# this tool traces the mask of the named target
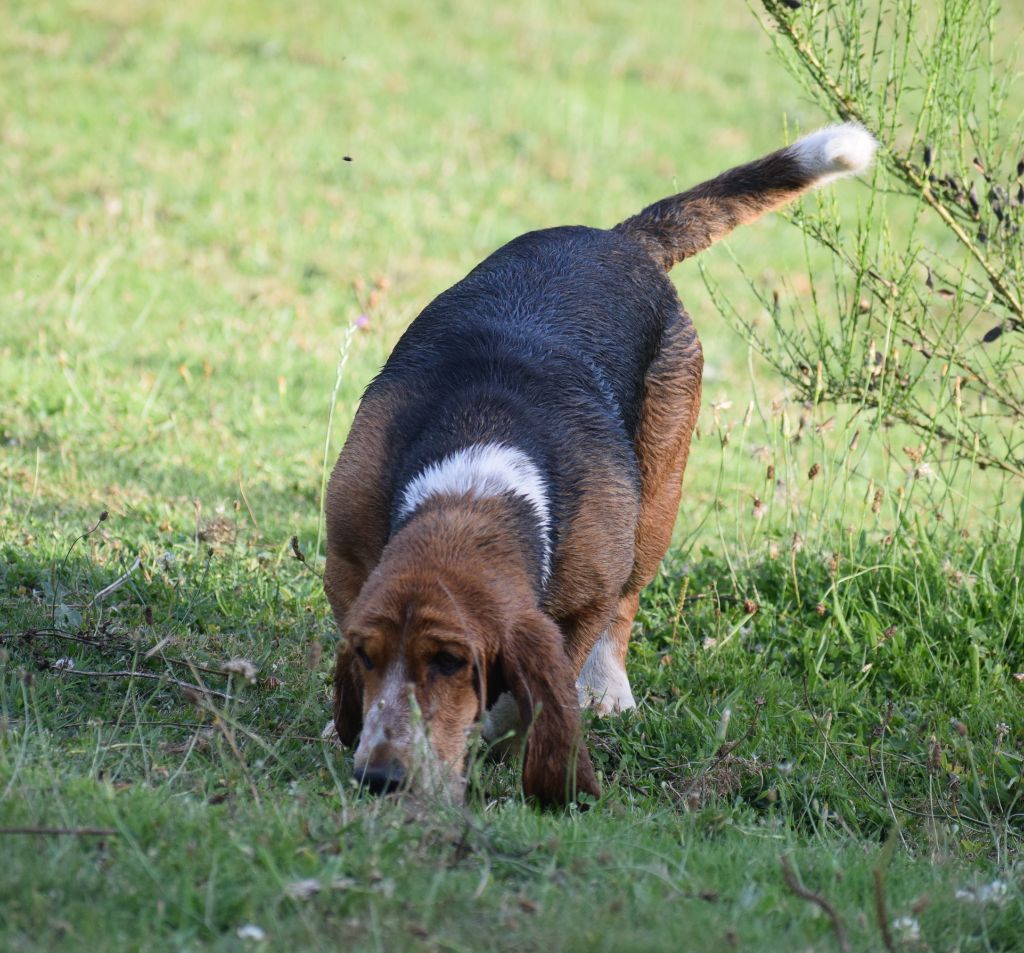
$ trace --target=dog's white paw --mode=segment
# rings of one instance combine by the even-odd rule
[[[600,716],[622,712],[637,707],[627,675],[606,632],[594,646],[584,665],[577,682],[578,697],[581,708],[592,708]]]
[[[333,719],[327,722],[321,733],[321,739],[326,742],[341,747],[341,742],[337,732],[336,726]]]

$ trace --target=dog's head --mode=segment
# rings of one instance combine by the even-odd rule
[[[490,703],[503,691],[511,692],[518,704],[521,722],[527,729],[523,776],[524,793],[546,804],[566,803],[582,791],[597,796],[600,790],[579,730],[579,710],[572,667],[566,655],[560,630],[539,608],[526,578],[494,565],[457,565],[433,552],[431,561],[402,545],[390,547],[342,620],[343,635],[336,660],[334,716],[340,739],[349,746],[357,740],[355,772],[371,790],[461,788],[469,735]]]

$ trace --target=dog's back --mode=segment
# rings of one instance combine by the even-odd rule
[[[581,227],[563,227],[528,233],[503,246],[427,307],[403,335],[378,380],[389,386],[399,379],[435,405],[439,399],[461,409],[480,387],[514,401],[517,394],[528,400],[532,418],[569,410],[581,391],[589,395],[596,409],[614,419],[630,438],[636,426],[644,374],[659,345],[665,316],[679,306],[676,294],[664,271],[627,234]],[[431,412],[421,405],[413,414],[426,422]],[[443,437],[435,449],[444,454],[448,441]]]
[[[474,443],[520,447],[539,468],[552,495],[556,518],[570,514],[578,486],[595,460],[605,461],[637,483],[632,448],[644,395],[644,380],[669,322],[680,322],[697,351],[696,337],[666,272],[678,261],[694,255],[732,230],[828,179],[862,169],[870,158],[874,140],[858,126],[842,126],[820,131],[787,148],[727,172],[684,193],[661,200],[610,230],[575,227],[554,228],[521,235],[489,256],[464,279],[433,301],[407,329],[366,397],[382,390],[399,399],[392,428],[392,487],[403,488],[422,470]],[[396,496],[391,515],[393,530],[401,522],[402,508]]]
[[[524,791],[549,803],[600,790],[579,731],[576,701],[609,713],[634,706],[624,660],[640,595],[668,548],[699,404],[703,361],[695,332],[666,274],[670,268],[732,230],[830,177],[864,168],[874,144],[865,131],[849,126],[820,131],[785,149],[655,204],[610,230],[559,228],[526,234],[500,249],[426,308],[407,331],[364,397],[328,487],[325,588],[339,624],[353,636],[340,642],[335,673],[335,726],[346,744],[362,732],[355,769],[375,791],[403,783],[412,762],[412,689],[439,758],[455,772],[461,770],[471,723],[509,691],[521,724],[530,727],[523,772]]]

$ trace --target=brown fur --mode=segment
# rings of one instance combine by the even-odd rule
[[[562,803],[575,792],[600,793],[580,732],[574,681],[598,637],[610,627],[623,663],[641,590],[651,580],[670,542],[691,435],[699,407],[702,357],[696,334],[680,307],[680,318],[666,329],[662,346],[647,375],[644,404],[635,445],[641,472],[640,498],[626,479],[597,462],[581,493],[583,502],[564,535],[544,605],[538,609],[513,532],[495,533],[505,520],[500,499],[430,503],[387,546],[387,502],[391,492],[383,469],[388,439],[389,400],[378,396],[363,401],[330,481],[327,503],[328,540],[325,589],[344,637],[336,661],[334,717],[341,742],[352,745],[361,732],[365,714],[378,698],[382,675],[395,660],[384,654],[371,673],[354,656],[354,644],[366,632],[368,614],[381,613],[400,637],[378,641],[403,656],[412,683],[424,685],[416,695],[435,752],[456,772],[462,772],[467,729],[496,694],[488,679],[514,692],[523,724],[530,725],[524,763],[523,790],[545,803]],[[415,679],[431,649],[424,618],[444,621],[435,627],[466,638],[462,650],[474,658],[475,683],[464,674],[450,679]],[[371,755],[373,763],[412,758],[410,750],[389,742]],[[425,614],[415,614],[400,633],[401,593],[412,596]]]
[[[419,710],[431,750],[455,777],[462,773],[468,729],[503,691],[512,692],[527,730],[523,790],[543,803],[563,803],[581,793],[600,794],[580,729],[574,681],[602,633],[609,632],[619,661],[624,662],[641,590],[651,581],[670,543],[689,447],[699,408],[703,359],[697,335],[677,298],[678,311],[663,315],[667,323],[644,379],[644,396],[633,444],[640,473],[639,493],[630,476],[596,458],[587,479],[574,488],[573,516],[562,522],[543,604],[538,604],[521,529],[507,499],[445,496],[426,500],[389,541],[389,508],[394,495],[388,469],[392,421],[401,400],[383,385],[374,387],[363,400],[332,476],[326,503],[328,537],[325,589],[342,632],[336,663],[334,719],[341,740],[349,745],[359,736],[356,770],[398,764],[406,769],[415,758],[415,709]],[[826,177],[844,172],[842,155],[833,166],[807,160],[798,143],[652,205],[615,227],[620,241],[636,244],[635,279],[651,282],[649,257],[666,269],[702,250],[738,226],[788,202]],[[446,672],[438,659],[454,656],[465,664]]]
[[[621,660],[624,666],[633,622],[639,606],[639,594],[653,578],[669,547],[680,502],[682,482],[687,462],[692,434],[700,408],[703,356],[695,331],[687,319],[681,319],[666,329],[661,349],[646,376],[644,405],[635,444],[642,480],[640,514],[636,524],[634,566],[617,605],[610,629]]]
[[[344,603],[345,586],[337,577],[350,578],[350,568],[335,549],[328,568],[328,594],[346,636],[339,650],[335,674],[337,731],[344,742],[352,743],[380,695],[383,682],[396,665],[402,665],[414,692],[433,750],[455,775],[462,771],[468,730],[490,697],[505,689],[513,693],[528,731],[523,774],[524,791],[542,803],[562,803],[582,792],[597,796],[601,793],[580,733],[578,706],[573,688],[574,671],[564,651],[560,629],[539,610],[506,503],[500,499],[465,499],[425,504],[383,550],[376,570],[349,605]],[[413,761],[412,740],[395,730],[373,751],[366,752],[360,768],[394,758],[404,764]],[[441,649],[467,660],[465,668],[451,677],[429,673],[430,657]],[[354,652],[361,647],[374,664],[369,671]]]
[[[341,632],[348,612],[372,570],[378,563],[387,538],[387,486],[384,476],[390,408],[387,399],[361,402],[345,444],[332,473],[325,502],[327,542],[324,588]],[[351,745],[358,737],[362,722],[363,685],[348,642],[343,638],[339,645],[334,676],[334,718],[342,744]]]
[[[585,502],[574,519],[570,520],[554,571],[544,609],[558,624],[564,635],[566,652],[573,665],[573,678],[578,673],[594,644],[606,628],[614,611],[619,594],[629,578],[634,564],[634,528],[639,511],[639,501],[634,488],[622,477],[596,463],[581,492]],[[617,514],[615,519],[608,519],[610,513]]]
[[[360,732],[365,714],[378,697],[383,674],[395,663],[389,652],[402,653],[412,683],[426,685],[416,694],[435,752],[457,773],[463,769],[466,730],[497,692],[489,677],[515,694],[523,724],[530,725],[524,765],[523,790],[543,803],[563,803],[574,789],[596,795],[600,792],[580,732],[574,681],[599,635],[610,627],[623,663],[641,590],[653,577],[671,539],[692,432],[699,407],[702,354],[691,323],[684,316],[666,329],[663,345],[648,374],[636,447],[641,473],[640,500],[626,481],[597,464],[582,493],[586,503],[570,523],[542,612],[538,609],[511,526],[498,499],[430,503],[385,547],[386,489],[382,471],[371,464],[380,460],[387,437],[387,406],[364,400],[332,478],[328,500],[328,551],[324,585],[341,629],[348,634],[339,647],[335,675],[335,723],[342,742],[352,744]],[[424,659],[435,647],[428,632],[437,630],[465,638],[461,651],[474,659],[472,669],[452,679],[422,679]],[[355,643],[373,636],[372,617],[389,629],[390,638],[379,638],[375,670],[369,673],[354,655]],[[411,756],[390,743],[374,755],[375,762]],[[374,480],[358,479],[356,464],[367,459]],[[405,604],[414,602],[418,611],[403,622]],[[354,525],[370,532],[347,532]]]
[[[803,172],[793,160],[791,149],[782,149],[745,165],[734,168],[685,192],[660,200],[616,226],[616,230],[629,234],[644,246],[652,257],[668,271],[675,264],[702,251],[737,227],[787,203],[815,185],[817,178]]]

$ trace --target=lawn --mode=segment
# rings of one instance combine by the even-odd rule
[[[527,229],[569,223],[610,226],[654,199],[778,146],[787,132],[826,121],[772,56],[770,42],[745,4],[562,4],[378,3],[11,2],[0,11],[0,950],[835,950],[1006,951],[1024,949],[1024,538],[1020,485],[962,469],[954,482],[917,478],[910,437],[845,408],[799,405],[718,314],[695,262],[673,272],[706,348],[705,398],[673,549],[643,600],[629,663],[639,709],[585,726],[605,795],[587,811],[541,812],[522,801],[513,766],[477,759],[465,807],[371,799],[352,784],[351,756],[323,742],[335,632],[322,591],[321,489],[363,389],[414,314],[491,250]],[[806,301],[819,254],[779,215],[710,250],[700,261],[746,318],[758,313],[748,281]],[[865,203],[866,184],[850,180],[835,187],[844,215]],[[1004,15],[1009,37],[1024,23],[1012,9]]]

